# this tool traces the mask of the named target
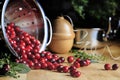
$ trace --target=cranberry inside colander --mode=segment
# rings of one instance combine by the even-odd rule
[[[7,45],[11,51],[15,56],[20,57],[21,54],[24,53],[24,47],[26,51],[28,47],[28,51],[33,53],[34,52],[39,52],[44,51],[47,45],[48,37],[48,27],[45,15],[43,10],[39,3],[38,4],[37,0],[5,0],[5,2],[3,6],[1,20],[1,24],[4,37],[7,44]],[[31,41],[32,39],[37,41],[35,44],[34,41]],[[24,39],[20,39],[23,37],[24,37]],[[16,50],[16,46],[17,44],[17,48]],[[50,39],[49,42],[50,44]],[[34,48],[33,46],[34,43]],[[36,50],[35,48],[36,46]],[[20,47],[20,51],[19,49]],[[50,21],[49,22],[50,24]],[[36,45],[37,44],[39,45]]]

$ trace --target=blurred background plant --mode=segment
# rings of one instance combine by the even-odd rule
[[[119,0],[71,0],[71,2],[75,11],[78,13],[81,18],[87,21],[88,18],[88,23],[92,21],[96,23],[97,21],[97,23],[101,23],[101,26],[105,26],[107,23],[109,17],[111,16],[112,17],[117,15],[116,12],[118,11],[120,2]],[[90,20],[89,22],[89,18],[93,19],[94,20]]]

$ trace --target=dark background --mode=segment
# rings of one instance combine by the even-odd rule
[[[74,27],[81,28],[102,28],[107,29],[108,25],[108,22],[106,21],[107,22],[100,20],[99,21],[93,18],[88,15],[86,15],[86,19],[85,20],[80,17],[78,13],[74,10],[72,5],[70,1],[71,0],[39,0],[40,3],[43,8],[44,11],[47,17],[52,21],[58,16],[63,15],[67,15],[71,17],[73,21],[74,25]],[[112,17],[112,27],[115,28],[118,26],[118,20],[120,15],[118,10],[117,15],[117,16]],[[100,25],[103,23],[105,23],[104,25]]]

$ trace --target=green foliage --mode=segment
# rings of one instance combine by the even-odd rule
[[[18,78],[20,76],[16,74],[21,73],[26,73],[30,71],[30,68],[25,65],[25,64],[13,62],[11,59],[11,54],[7,53],[0,53],[0,70],[2,68],[4,64],[6,64],[10,65],[10,70],[4,75],[0,75],[1,76],[9,76],[14,78]]]
[[[72,2],[73,7],[75,10],[76,11],[77,11],[82,18],[85,19],[85,15],[88,15],[92,17],[97,19],[97,20],[101,19],[105,20],[108,19],[109,16],[114,16],[116,14],[116,10],[118,7],[118,1],[116,0],[71,0]]]
[[[72,0],[72,4],[75,10],[75,12],[76,10],[83,19],[85,15],[84,11],[84,7],[87,6],[88,2],[88,0]]]
[[[79,58],[83,60],[88,59],[89,59],[93,62],[105,61],[103,60],[107,59],[103,56],[98,54],[93,53],[95,54],[90,53],[92,54],[87,53],[83,51],[75,50],[74,49],[72,50],[71,51],[77,59],[78,58]]]

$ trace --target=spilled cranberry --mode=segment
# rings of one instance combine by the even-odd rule
[[[71,63],[74,61],[74,56],[68,56],[67,60],[70,64]]]
[[[106,70],[110,70],[111,69],[111,65],[108,63],[107,62],[104,66],[105,71]]]
[[[117,70],[119,68],[118,64],[113,64],[112,66],[112,70]]]

